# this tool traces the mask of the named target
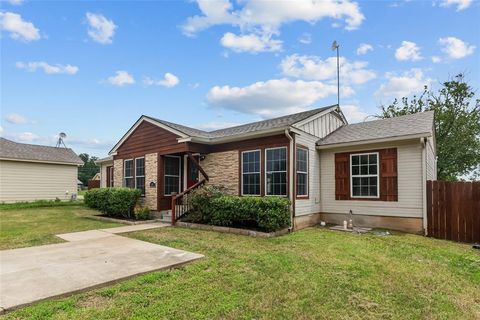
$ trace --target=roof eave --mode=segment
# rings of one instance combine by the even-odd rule
[[[186,142],[190,142],[213,145],[216,144],[232,142],[269,136],[277,134],[283,134],[287,128],[289,130],[295,130],[290,126],[283,126],[281,127],[273,128],[271,129],[240,134],[228,136],[227,137],[215,138],[194,137],[182,138],[178,139],[178,143]]]
[[[387,142],[392,142],[397,141],[408,140],[432,136],[432,132],[421,133],[408,135],[397,136],[384,138],[363,140],[339,143],[335,143],[322,145],[317,145],[316,148],[320,150],[329,149],[352,146],[369,144]]]
[[[0,157],[0,160],[9,161],[29,162],[40,163],[56,164],[67,165],[72,165],[81,166],[85,163],[81,162],[73,162],[53,161],[44,160],[28,159],[12,158],[4,157]]]

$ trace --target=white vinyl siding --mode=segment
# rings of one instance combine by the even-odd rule
[[[308,170],[309,171],[308,178],[308,185],[309,197],[304,199],[298,197],[295,201],[295,217],[312,214],[320,212],[320,153],[315,148],[315,144],[318,139],[319,138],[306,134],[295,135],[295,142],[308,148],[309,165]]]
[[[436,159],[434,141],[432,137],[428,138],[426,146],[425,145],[426,151],[426,170],[427,180],[436,180],[437,178],[437,166]]]
[[[47,200],[53,200],[58,197],[61,200],[69,200],[72,193],[77,193],[77,179],[78,167],[75,165],[65,165],[40,163],[17,161],[6,161],[2,160],[0,163],[0,202],[4,202],[8,203],[22,201]]]
[[[296,125],[297,128],[303,131],[319,138],[322,138],[334,131],[343,125],[343,121],[336,115],[332,112],[331,112],[298,126]]]
[[[356,147],[340,148],[332,150],[321,150],[320,154],[321,160],[321,211],[325,213],[337,213],[348,214],[349,210],[352,210],[354,214],[367,215],[408,217],[422,218],[422,193],[425,182],[422,179],[422,149],[418,139],[405,142],[388,143],[378,144],[364,145]],[[334,154],[340,152],[360,152],[381,149],[383,148],[397,148],[398,156],[397,160],[398,168],[398,201],[375,201],[353,200],[335,200],[335,167]]]

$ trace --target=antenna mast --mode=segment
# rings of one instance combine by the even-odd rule
[[[340,106],[340,84],[339,65],[339,45],[336,40],[334,41],[333,42],[331,48],[332,50],[336,50],[337,58],[337,98],[337,105]]]
[[[57,140],[56,147],[58,148],[62,147],[62,144],[64,148],[67,148],[65,144],[63,139],[66,138],[67,135],[63,132],[60,132],[59,135],[58,142]]]

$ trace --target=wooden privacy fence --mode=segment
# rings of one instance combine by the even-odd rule
[[[471,243],[476,242],[480,242],[480,182],[456,182],[434,181],[427,181],[427,228],[428,236],[455,241]]]
[[[88,189],[100,188],[100,180],[88,180]]]

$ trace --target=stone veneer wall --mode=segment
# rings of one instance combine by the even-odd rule
[[[157,187],[158,183],[157,179],[158,175],[158,153],[145,154],[145,192],[144,205],[152,210],[157,210]],[[155,187],[150,187],[150,182],[155,182]]]
[[[114,187],[122,187],[123,185],[123,160],[121,159],[116,159],[118,160],[114,160]]]
[[[235,195],[239,195],[239,153],[237,149],[232,151],[227,151],[207,154],[204,160],[200,162],[201,167],[205,170],[209,177],[207,184],[214,185],[223,185],[227,190],[228,194]]]

